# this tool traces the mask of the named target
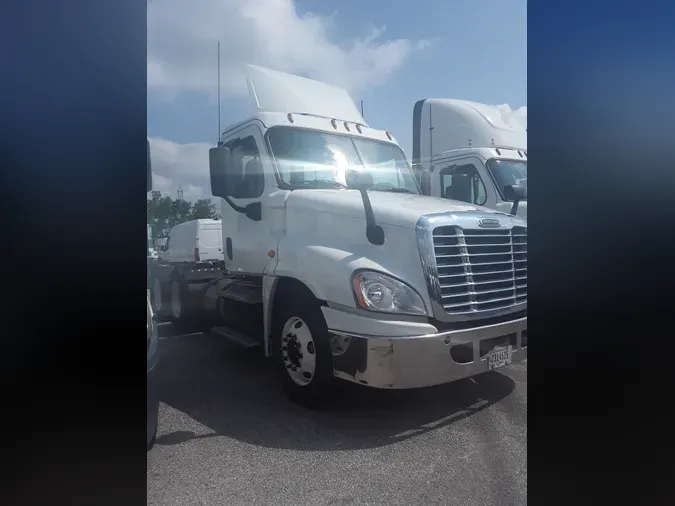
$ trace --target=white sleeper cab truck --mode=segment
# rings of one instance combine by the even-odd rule
[[[494,209],[527,219],[527,132],[526,116],[521,118],[493,106],[456,99],[422,99],[415,104],[413,112],[413,165],[424,194],[461,201]]]
[[[315,81],[257,67],[247,67],[247,81],[256,110],[252,117],[227,128],[209,155],[212,194],[223,199],[224,277],[210,284],[205,297],[207,307],[219,314],[219,324],[212,331],[248,347],[262,345],[265,355],[271,356],[285,390],[292,399],[309,406],[327,398],[336,378],[380,389],[406,389],[436,385],[476,375],[527,358],[527,222],[517,217],[469,204],[422,195],[407,160],[392,134],[368,127],[346,91]]]
[[[153,268],[152,278],[152,288],[153,306],[159,317],[164,319],[168,318],[175,323],[182,323],[199,315],[202,303],[202,294],[207,284],[221,275],[224,259],[222,237],[222,225],[220,220],[206,219],[197,219],[178,224],[172,227]]]

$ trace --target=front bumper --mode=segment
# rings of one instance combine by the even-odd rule
[[[414,336],[374,336],[336,330],[330,330],[333,355],[334,372],[336,377],[376,388],[391,389],[409,389],[443,384],[480,374],[488,371],[488,353],[496,346],[512,345],[512,364],[527,359],[527,317],[512,321],[469,329]]]

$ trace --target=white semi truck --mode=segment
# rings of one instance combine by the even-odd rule
[[[246,78],[256,110],[250,118],[225,128],[216,147],[209,151],[212,195],[223,199],[222,227],[224,267],[221,277],[206,285],[203,295],[203,307],[216,322],[211,331],[247,347],[260,346],[274,364],[286,393],[294,400],[310,407],[328,398],[336,379],[383,389],[408,389],[446,383],[527,359],[527,223],[521,218],[470,204],[422,195],[410,166],[392,134],[368,126],[346,91],[323,83],[249,65]]]
[[[507,212],[515,210],[518,215],[527,220],[527,119],[493,106],[464,100],[427,98],[416,102],[413,112],[413,165],[424,194],[453,199]]]

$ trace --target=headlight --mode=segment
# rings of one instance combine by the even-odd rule
[[[421,315],[427,315],[424,303],[415,290],[402,282],[380,273],[369,271],[360,271],[353,277],[353,285],[357,302],[363,309],[382,312]]]

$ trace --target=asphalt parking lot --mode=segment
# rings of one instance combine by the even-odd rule
[[[331,409],[313,413],[287,401],[274,379],[270,365],[259,351],[242,349],[216,336],[202,334],[160,340],[160,419],[156,444],[147,457],[148,504],[155,505],[377,505],[525,505],[527,501],[527,364],[519,364],[472,379],[429,389],[410,391],[378,391],[347,385]]]

